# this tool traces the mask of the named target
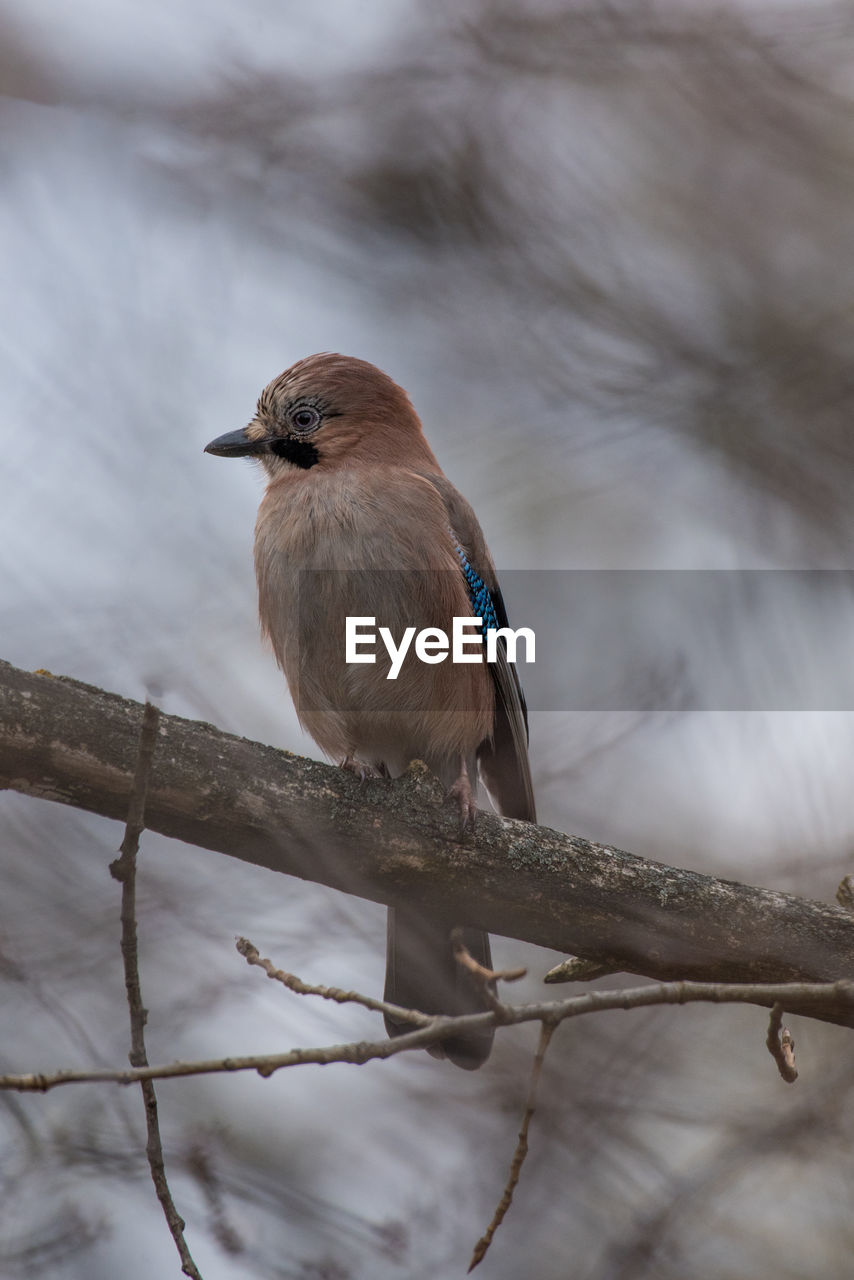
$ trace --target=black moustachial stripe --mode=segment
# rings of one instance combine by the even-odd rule
[[[303,469],[309,469],[319,461],[319,456],[317,448],[311,441],[298,439],[293,437],[284,437],[271,442],[269,446],[271,452]]]

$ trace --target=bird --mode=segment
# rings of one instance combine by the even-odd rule
[[[454,617],[481,618],[481,627],[509,625],[494,564],[473,509],[442,472],[407,392],[376,366],[358,358],[323,351],[297,361],[263,388],[250,424],[212,440],[204,451],[219,456],[248,458],[260,463],[268,478],[255,526],[254,556],[261,627],[286,678],[301,723],[327,757],[364,776],[398,777],[418,758],[437,776],[458,808],[463,835],[476,823],[478,776],[499,814],[536,822],[528,749],[527,709],[517,671],[499,641],[495,662],[421,661],[411,654],[391,682],[389,657],[378,644],[373,661],[346,662],[344,638],[347,618],[373,618],[397,637],[408,627],[437,628],[450,635]],[[490,937],[476,922],[459,922],[448,912],[399,901],[388,909],[385,1002],[433,1015],[461,1015],[489,1007],[484,986],[456,961],[450,934],[453,927],[475,961],[491,973]],[[492,1027],[448,1037],[429,1051],[469,1071],[481,1066],[492,1050]],[[413,1024],[385,1015],[388,1035],[403,1035]]]

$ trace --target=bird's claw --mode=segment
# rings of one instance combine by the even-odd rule
[[[467,773],[463,771],[448,791],[446,800],[455,802],[458,808],[459,816],[459,826],[458,835],[461,840],[468,834],[473,834],[476,826],[477,808],[473,789]]]
[[[378,768],[366,763],[357,760],[352,756],[348,755],[341,760],[339,767],[358,776],[361,785],[369,779],[388,777],[387,771],[383,768]]]

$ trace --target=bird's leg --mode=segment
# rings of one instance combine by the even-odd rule
[[[477,808],[473,789],[469,775],[465,756],[460,756],[460,773],[448,792],[447,799],[455,801],[458,807],[460,819],[459,835],[461,839],[467,832],[473,832],[476,824]]]

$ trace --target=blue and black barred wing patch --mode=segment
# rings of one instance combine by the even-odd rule
[[[506,816],[536,821],[535,806],[527,750],[528,728],[526,703],[516,667],[508,661],[503,637],[499,637],[497,662],[490,665],[496,696],[495,719],[492,738],[482,743],[478,750],[478,760],[481,776],[499,812]],[[497,585],[490,591],[467,555],[455,533],[451,530],[454,544],[465,580],[474,616],[481,618],[484,638],[487,629],[502,629],[509,625],[503,597]]]
[[[483,580],[470,563],[465,552],[452,530],[455,549],[459,558],[474,616],[482,619],[482,634],[484,638],[488,629],[497,630],[502,624],[499,620],[494,599]]]

